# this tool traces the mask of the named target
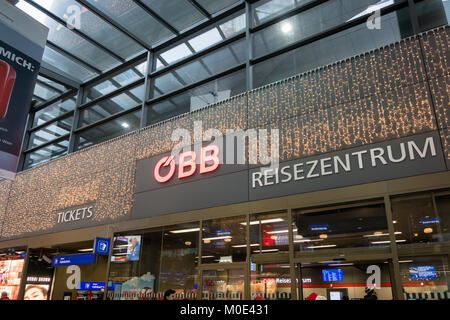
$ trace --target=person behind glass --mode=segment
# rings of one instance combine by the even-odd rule
[[[169,289],[165,291],[164,296],[164,300],[174,300],[175,298],[175,293],[177,292],[173,291],[175,290]]]
[[[369,288],[368,286],[365,290],[366,295],[364,296],[364,300],[378,300],[377,296],[375,292],[374,288]]]
[[[7,292],[2,292],[0,300],[10,300],[8,296]]]

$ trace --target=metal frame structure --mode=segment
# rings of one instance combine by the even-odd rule
[[[40,103],[31,109],[22,148],[18,171],[26,169],[25,156],[30,153],[59,142],[69,138],[70,142],[67,152],[71,153],[77,150],[76,138],[80,133],[128,114],[139,111],[141,115],[140,129],[150,124],[147,120],[150,106],[163,100],[169,99],[186,91],[227,76],[238,71],[245,70],[247,91],[254,89],[253,78],[253,67],[257,64],[287,52],[300,48],[309,44],[366,22],[370,14],[362,16],[350,22],[345,23],[293,43],[262,56],[254,56],[252,40],[255,33],[286,19],[316,7],[331,0],[320,0],[312,1],[277,15],[255,27],[253,22],[254,6],[259,0],[240,0],[230,7],[216,13],[211,14],[195,0],[186,0],[205,18],[192,26],[180,32],[148,6],[142,0],[132,0],[136,5],[174,35],[162,43],[151,45],[138,37],[123,25],[110,17],[86,0],[75,0],[105,22],[140,45],[145,50],[126,60],[79,30],[73,29],[72,31],[98,49],[120,62],[120,64],[106,71],[102,71],[70,53],[56,44],[49,41],[47,45],[54,50],[96,74],[94,78],[83,83],[79,83],[68,75],[60,74],[45,64],[41,69],[40,74],[45,77],[69,88],[69,90],[47,101]],[[155,78],[167,73],[172,73],[176,76],[176,69],[220,49],[231,45],[241,40],[245,40],[245,47],[247,51],[246,61],[219,73],[211,74],[206,78],[188,85],[182,83],[183,87],[156,97],[152,96],[155,86]],[[245,14],[246,28],[240,32],[228,38],[221,34],[222,40],[201,51],[197,52],[190,47],[191,54],[178,61],[166,65],[156,71],[156,61],[159,53],[181,43],[189,44],[189,39],[212,27],[218,27],[221,21],[239,13]],[[142,104],[137,102],[135,107],[107,116],[96,122],[79,127],[81,111],[142,84],[146,85]],[[84,103],[84,98],[90,87],[108,80],[117,75],[147,60],[147,69],[142,78],[87,103]],[[59,121],[69,116],[74,116],[74,120],[69,134],[57,138],[46,142],[38,147],[28,148],[31,134],[51,123]],[[77,95],[76,105],[75,109],[36,127],[32,127],[35,113],[68,97]],[[415,34],[419,33],[418,17],[414,5],[425,0],[405,0],[399,3],[395,3],[381,10],[382,16],[404,8],[409,8],[409,17]],[[23,0],[59,23],[64,24],[64,20],[30,0]]]

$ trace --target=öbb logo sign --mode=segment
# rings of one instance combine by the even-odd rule
[[[199,169],[200,174],[204,174],[214,172],[219,166],[219,149],[217,145],[209,145],[201,148],[200,154]],[[165,183],[172,179],[176,170],[175,155],[170,155],[162,158],[158,161],[154,169],[154,177],[157,182],[161,183]],[[197,169],[196,162],[197,164],[197,154],[193,151],[186,151],[179,154],[178,173],[178,179],[183,179],[194,175]],[[164,175],[161,175],[161,168],[168,168],[168,172]]]

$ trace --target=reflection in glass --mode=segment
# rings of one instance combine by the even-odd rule
[[[399,40],[412,34],[412,28],[410,23],[407,9],[403,9],[381,17],[381,22],[384,27],[380,30],[368,30],[365,23],[340,32],[312,43],[260,63],[254,66],[254,87],[258,87],[298,74],[344,59],[348,57],[354,56]],[[386,29],[391,30],[386,33]]]
[[[65,140],[52,144],[46,146],[25,155],[25,169],[33,167],[50,160],[53,160],[67,154],[68,146],[69,142],[67,138]]]
[[[374,249],[386,247],[390,248],[390,243],[384,205],[383,203],[356,207],[345,207],[321,211],[307,210],[295,212],[294,217],[293,241],[296,250],[308,252],[312,252],[342,248],[369,247]]]
[[[33,127],[35,127],[51,120],[66,113],[75,109],[77,96],[73,96],[57,102],[40,110],[36,112],[34,116]]]
[[[226,99],[243,92],[246,90],[245,73],[244,71],[239,71],[232,74],[186,91],[186,92],[166,99],[153,105],[149,106],[148,125],[156,123],[184,113],[197,110],[206,106],[220,101]],[[155,88],[156,91],[160,89]]]
[[[76,141],[76,148],[81,149],[97,143],[99,143],[123,135],[139,128],[140,124],[141,111],[139,111],[130,113],[92,128],[83,131],[77,134]]]
[[[244,269],[220,269],[218,270],[209,270],[203,271],[202,282],[203,287],[202,298],[205,300],[242,300],[244,296]]]
[[[31,133],[28,147],[30,148],[35,147],[55,139],[64,135],[69,134],[73,123],[73,115],[66,118],[59,120],[48,125],[43,128],[38,130]]]
[[[250,216],[250,234],[251,250],[252,254],[269,253],[283,251],[287,252],[289,249],[289,244],[288,225],[286,212],[281,213],[259,214]]]
[[[265,300],[286,300],[290,298],[291,294],[291,287],[290,268],[289,264],[271,264],[267,265],[258,264],[251,271],[251,299],[253,300],[261,298]]]
[[[202,239],[202,263],[228,263],[245,261],[246,257],[246,237],[245,216],[237,217],[203,221]]]

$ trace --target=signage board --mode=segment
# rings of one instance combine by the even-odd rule
[[[54,257],[52,261],[52,265],[53,267],[60,266],[79,265],[84,264],[92,264],[96,262],[96,258],[95,254],[91,253],[88,253],[84,254],[80,254]]]
[[[0,30],[3,30],[0,34],[0,177],[14,180],[16,172],[21,147],[27,119],[32,99],[33,93],[41,62],[48,33],[47,28],[17,8],[5,1],[0,1]]]
[[[110,241],[110,239],[103,238],[99,238],[97,237],[94,242],[94,254],[101,255],[109,255]]]
[[[322,272],[322,279],[324,282],[328,282],[343,281],[343,270],[341,269],[323,269]]]
[[[410,279],[413,280],[419,280],[436,279],[437,275],[436,270],[434,266],[411,266],[410,268],[409,266]]]
[[[80,290],[84,290],[99,291],[105,289],[105,283],[103,282],[79,282],[78,288],[76,289]]]

